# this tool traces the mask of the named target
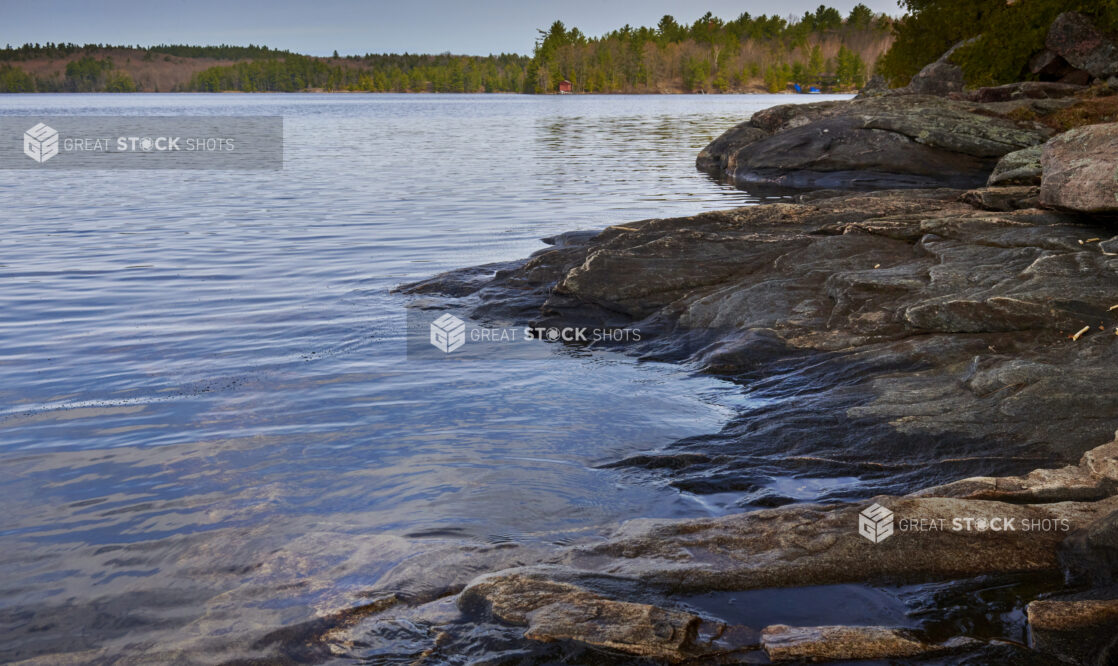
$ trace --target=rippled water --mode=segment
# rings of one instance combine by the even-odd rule
[[[447,269],[526,256],[549,234],[643,218],[687,214],[756,201],[693,170],[694,155],[714,136],[761,107],[813,99],[778,96],[672,96],[582,97],[335,95],[155,95],[0,95],[0,114],[284,115],[286,167],[279,173],[0,171],[0,567],[0,661],[66,651],[81,658],[183,648],[189,655],[222,654],[226,643],[306,620],[335,600],[370,584],[398,559],[431,541],[568,541],[632,517],[701,515],[712,508],[674,490],[642,483],[594,465],[719,428],[740,398],[734,388],[669,365],[641,364],[609,352],[572,354],[558,348],[547,358],[446,365],[407,361],[404,352],[404,302],[390,287]]]

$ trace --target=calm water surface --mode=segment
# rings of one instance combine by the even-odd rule
[[[712,137],[762,107],[820,97],[752,96],[567,97],[344,95],[157,95],[0,95],[0,114],[284,115],[286,164],[282,172],[0,172],[0,568],[0,661],[66,651],[79,658],[180,648],[194,656],[222,654],[222,641],[302,621],[374,582],[392,564],[430,543],[563,542],[596,534],[627,517],[701,515],[714,509],[677,491],[645,485],[594,465],[718,428],[740,399],[735,388],[670,365],[642,364],[609,352],[573,354],[558,348],[546,359],[429,365],[404,357],[404,298],[388,292],[395,285],[453,268],[521,257],[541,247],[537,239],[558,232],[749,204],[757,200],[694,171],[694,156]]]

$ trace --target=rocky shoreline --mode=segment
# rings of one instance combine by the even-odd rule
[[[435,663],[479,640],[511,661],[579,660],[727,663],[875,659],[949,663],[1110,663],[1118,657],[1118,268],[1118,124],[1093,119],[1065,132],[1059,123],[1118,100],[1118,83],[1028,83],[969,91],[951,83],[951,65],[942,60],[906,89],[866,94],[852,101],[774,107],[727,131],[700,154],[696,166],[737,183],[822,188],[779,202],[682,218],[654,219],[548,239],[549,247],[521,262],[455,271],[402,289],[467,308],[474,319],[497,325],[631,327],[647,332],[627,353],[684,363],[738,382],[758,400],[718,433],[611,463],[695,494],[738,493],[741,511],[718,519],[628,522],[604,541],[554,548],[508,544],[428,553],[403,562],[372,591],[376,609],[339,623],[324,638],[336,653],[358,655],[403,622],[416,629],[417,663]],[[701,594],[842,584],[931,586],[920,594],[952,594],[1023,577],[1039,584],[1021,587],[1013,604],[1030,634],[1027,646],[960,621],[903,626],[744,624],[686,601]],[[862,485],[806,505],[764,484],[766,476],[857,477]],[[886,508],[896,531],[878,540],[859,531],[863,513],[872,503]]]

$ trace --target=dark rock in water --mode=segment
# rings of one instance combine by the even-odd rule
[[[999,110],[973,103],[926,95],[909,94],[868,97],[847,101],[773,107],[762,112],[723,135],[704,150],[696,164],[702,169],[717,169],[740,185],[763,184],[800,188],[852,187],[857,188],[953,186],[974,187],[983,184],[997,161],[1004,154],[1042,143],[1052,132],[1045,127],[1022,126],[1000,115]]]
[[[738,149],[768,135],[765,131],[751,125],[746,121],[728,130],[712,142],[701,151],[696,161],[696,166],[701,170],[713,172],[727,171],[727,161],[729,156],[736,153]]]
[[[823,119],[804,126],[784,131],[748,145],[727,160],[732,176],[740,183],[767,183],[799,188],[839,186],[846,184],[861,188],[890,186],[965,186],[983,182],[993,164],[987,157],[957,153],[922,143],[902,131],[873,125],[888,125],[892,119],[841,116]]]
[[[680,218],[648,220],[606,229],[582,244],[542,251],[516,269],[500,273],[474,294],[474,316],[489,320],[588,326],[635,326],[651,334],[633,351],[653,358],[696,361],[715,371],[761,381],[770,376],[793,376],[800,393],[810,389],[813,402],[789,401],[775,384],[767,411],[748,412],[717,437],[680,442],[672,453],[701,455],[670,475],[674,480],[749,477],[773,464],[781,475],[793,473],[790,455],[833,460],[835,476],[866,475],[870,464],[904,459],[913,469],[892,467],[890,492],[916,490],[910,483],[929,485],[964,476],[1026,472],[1039,460],[1068,464],[1112,433],[1118,418],[1118,347],[1114,343],[1118,282],[1115,229],[1062,214],[1034,209],[987,211],[960,200],[959,190],[912,190],[853,194],[817,193],[796,203],[778,203]],[[454,290],[461,281],[453,273],[410,287],[430,293],[444,283]]]
[[[1118,49],[1092,22],[1089,18],[1078,12],[1064,12],[1057,17],[1049,28],[1045,42],[1047,49],[1063,58],[1073,67],[1087,72],[1094,78],[1105,79],[1118,74]]]
[[[621,651],[629,654],[675,662],[752,646],[757,642],[756,633],[742,626],[732,630],[717,621],[707,621],[689,612],[667,609],[648,604],[613,600],[573,584],[551,580],[546,577],[547,567],[539,570],[510,571],[482,577],[472,582],[458,595],[458,605],[464,611],[473,613],[482,612],[503,623],[526,626],[525,638],[545,642],[565,640]]]
[[[687,361],[747,385],[751,402],[722,430],[613,463],[612,468],[660,478],[693,495],[733,494],[743,508],[799,500],[773,480],[836,477],[856,480],[811,502],[711,518],[630,521],[603,540],[562,547],[525,546],[458,548],[409,559],[377,586],[419,603],[461,591],[458,607],[492,622],[505,641],[508,623],[535,645],[594,646],[662,660],[709,659],[752,648],[756,635],[672,603],[673,595],[851,583],[904,585],[1017,574],[1110,585],[1118,558],[1118,444],[1112,442],[1118,413],[1118,229],[1106,220],[1029,207],[1034,188],[1023,186],[961,190],[818,191],[784,202],[678,218],[645,220],[559,239],[524,262],[498,270],[446,274],[401,290],[430,295],[444,287],[483,321],[633,327],[651,334],[627,349],[648,358]],[[975,159],[994,159],[1029,131],[994,116],[954,125],[947,120],[976,106],[942,100],[914,107],[888,96],[860,100],[863,127],[856,130],[839,104],[772,110],[757,120],[777,133],[738,149],[735,159],[747,160],[754,145],[814,127],[902,134],[924,114],[938,119],[912,142]],[[941,658],[958,663],[1051,658],[1023,647],[925,638],[888,628],[841,629],[847,657]],[[769,631],[775,660],[783,648],[823,657],[822,628],[801,627]],[[857,526],[871,502],[891,510],[897,531],[873,542]],[[1064,655],[1058,625],[1045,621],[1038,605],[1034,632],[1051,632],[1037,648]],[[1049,527],[1025,531],[989,529],[996,521]],[[912,519],[942,526],[936,530],[905,529]],[[975,528],[953,528],[957,518],[966,518]]]
[[[1076,128],[1054,138],[1044,145],[1042,154],[1043,175],[1039,201],[1046,207],[1083,213],[1118,213],[1118,122]]]
[[[1041,162],[1042,151],[1041,146],[1034,146],[1008,153],[999,160],[989,177],[987,187],[1020,186],[1039,186],[1041,182],[1042,171]]]
[[[1101,600],[1041,600],[1030,603],[1027,610],[1032,646],[1041,651],[1058,656],[1068,663],[1091,664],[1113,664],[1118,658],[1118,599]]]

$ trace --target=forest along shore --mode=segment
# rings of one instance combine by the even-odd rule
[[[1069,26],[1092,30],[1084,16],[1060,15],[1047,44],[1066,66],[1087,73],[1087,84],[1036,81],[967,90],[954,64],[935,62],[904,88],[870,90],[851,101],[774,107],[725,132],[699,155],[697,165],[746,187],[759,184],[819,188],[786,201],[683,218],[654,219],[549,240],[552,246],[515,265],[455,271],[403,288],[411,294],[437,295],[483,322],[639,327],[654,334],[627,350],[645,357],[689,362],[770,398],[713,435],[613,463],[693,492],[742,492],[744,512],[720,518],[629,522],[601,543],[553,548],[505,545],[428,553],[399,565],[369,593],[379,601],[369,613],[348,615],[321,638],[354,655],[388,629],[385,618],[410,619],[433,629],[429,655],[487,646],[552,657],[594,647],[676,663],[698,658],[789,660],[887,658],[1099,664],[1114,656],[1118,622],[1118,261],[1118,77],[1118,48],[1106,41],[1110,61],[1060,48]],[[793,626],[763,619],[752,627],[694,601],[698,594],[839,584],[924,585],[922,622],[861,626]],[[756,493],[758,470],[805,476],[856,476],[879,494],[806,505],[774,492]],[[1027,624],[1029,644],[1006,640],[1016,610]],[[973,590],[1014,588],[1009,602]],[[1070,44],[1103,37],[1088,31]]]
[[[557,20],[546,30],[540,30],[531,55],[509,53],[478,55],[365,53],[319,57],[259,46],[127,45],[38,43],[0,49],[0,92],[316,92],[475,93],[775,93],[815,87],[830,92],[853,92],[863,85],[869,68],[892,45],[894,19],[857,3],[845,17],[836,9],[822,5],[800,17],[741,14],[727,21],[707,13],[688,25],[667,14],[653,27],[624,26],[594,38]]]

